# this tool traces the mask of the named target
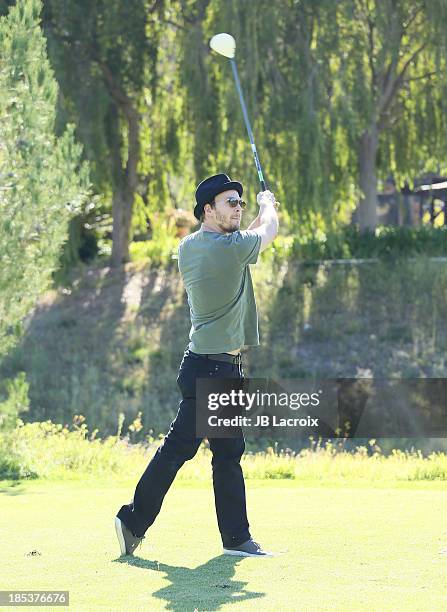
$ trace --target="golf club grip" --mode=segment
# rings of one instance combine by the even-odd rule
[[[250,141],[258,175],[262,191],[267,189],[262,169],[256,147],[254,142],[254,138],[245,103],[239,79],[236,63],[234,59],[230,59],[234,78],[240,102],[247,131]]]
[[[256,147],[253,141],[252,145],[252,149],[256,167],[261,186],[261,190],[264,191],[266,190],[266,183],[263,174],[258,155]]]

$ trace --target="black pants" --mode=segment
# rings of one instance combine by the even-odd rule
[[[141,537],[154,522],[160,510],[164,498],[178,471],[185,461],[194,457],[201,443],[201,438],[196,437],[196,393],[195,388],[196,378],[216,377],[229,378],[243,378],[242,366],[226,362],[209,359],[191,352],[187,348],[180,366],[177,381],[182,397],[176,417],[170,426],[168,433],[138,482],[133,500],[130,504],[122,506],[117,515],[135,536]],[[224,547],[237,546],[250,538],[246,509],[245,487],[240,461],[245,448],[245,443],[242,430],[239,437],[209,439],[212,459],[213,484],[218,525]]]

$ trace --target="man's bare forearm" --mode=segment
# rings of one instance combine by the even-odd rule
[[[274,194],[269,191],[258,193],[257,199],[259,206],[259,225],[255,230],[261,237],[260,253],[274,240],[278,233],[279,224]]]
[[[247,229],[250,230],[257,228],[260,224],[260,219],[259,214],[258,214],[255,219],[251,222]]]
[[[278,229],[278,216],[275,207],[270,205],[261,205],[259,214],[256,217],[250,224],[247,228],[249,230],[256,229],[262,224],[266,224],[273,223]],[[275,212],[271,213],[270,208]]]
[[[260,206],[258,218],[259,220],[259,225],[257,226],[263,225],[274,226],[277,233],[279,225],[277,210],[273,204],[267,203],[269,204],[261,204]]]

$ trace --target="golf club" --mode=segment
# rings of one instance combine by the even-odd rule
[[[256,147],[254,140],[253,134],[248,116],[238,75],[236,63],[234,59],[236,47],[236,41],[232,35],[225,33],[219,33],[212,37],[209,44],[212,49],[221,55],[228,58],[230,61],[236,86],[238,93],[246,127],[250,141],[256,167],[261,186],[262,192],[267,189]]]

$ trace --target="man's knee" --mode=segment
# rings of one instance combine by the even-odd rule
[[[175,435],[174,432],[170,432],[165,438],[158,450],[159,453],[167,458],[178,461],[182,463],[193,458],[196,455],[202,439],[185,437],[180,435]]]
[[[210,441],[210,447],[213,454],[213,464],[217,462],[223,462],[228,461],[232,462],[240,460],[245,450],[245,442],[244,438],[223,438]]]

